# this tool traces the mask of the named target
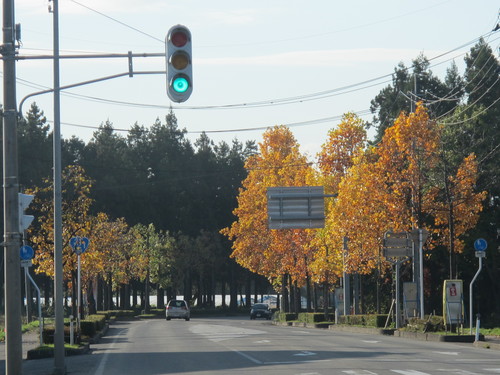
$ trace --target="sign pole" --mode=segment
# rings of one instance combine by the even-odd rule
[[[424,320],[424,298],[423,277],[423,233],[422,229],[418,229],[419,237],[419,288],[420,310],[420,318]]]
[[[487,247],[487,243],[485,239],[479,238],[474,243],[474,247],[476,251],[475,256],[479,258],[479,266],[478,270],[472,280],[469,287],[469,307],[470,329],[470,335],[474,334],[473,333],[473,285],[475,281],[482,269],[482,258],[485,257],[485,251]]]
[[[400,315],[401,317],[400,308],[400,266],[401,262],[398,258],[395,265],[396,271],[395,270],[396,275],[395,279],[396,285],[395,289],[396,291],[396,306],[395,310],[396,318],[396,327],[394,328],[399,329],[400,327]]]
[[[470,329],[470,333],[472,336],[473,332],[473,284],[481,271],[482,267],[482,257],[479,257],[479,268],[470,284],[469,291],[469,303]]]
[[[89,243],[89,238],[76,236],[70,239],[69,244],[70,246],[77,255],[77,296],[76,300],[77,312],[77,329],[79,333],[81,328],[80,322],[81,318],[81,258],[81,254],[87,250]]]
[[[77,301],[77,325],[78,331],[79,333],[81,328],[80,323],[81,315],[80,311],[81,307],[81,258],[80,254],[78,254],[77,259],[77,266],[78,270],[77,275],[77,294],[78,292]]]

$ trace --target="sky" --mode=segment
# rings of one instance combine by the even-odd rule
[[[391,74],[400,61],[410,68],[412,60],[422,53],[431,60],[431,70],[442,80],[454,60],[463,75],[465,55],[482,35],[498,57],[500,32],[489,33],[499,21],[500,5],[497,0],[379,0],[336,1],[332,0],[256,0],[249,2],[230,0],[145,0],[59,0],[59,43],[61,55],[146,53],[165,53],[165,36],[172,25],[183,24],[191,30],[193,51],[193,94],[184,104],[171,103],[166,92],[165,63],[164,56],[133,58],[133,71],[146,73],[106,80],[63,91],[61,95],[61,134],[65,140],[75,136],[88,143],[101,123],[110,121],[118,133],[126,136],[129,128],[136,123],[148,127],[159,118],[163,123],[171,105],[181,127],[186,129],[188,138],[194,142],[204,130],[215,143],[253,140],[260,142],[266,127],[283,124],[290,127],[303,152],[313,158],[327,138],[328,131],[336,128],[345,112],[356,112],[366,121],[371,121],[370,101],[391,82]],[[20,56],[52,55],[53,50],[53,14],[47,10],[51,3],[46,0],[15,0],[15,23],[22,24]],[[60,86],[98,79],[129,72],[127,58],[89,59],[63,59],[60,63]],[[36,92],[53,87],[53,67],[51,59],[30,59],[17,62],[17,102]],[[53,94],[43,94],[27,98],[20,109],[25,115],[34,101],[43,110],[49,122],[53,120]]]

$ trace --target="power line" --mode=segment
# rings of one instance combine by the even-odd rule
[[[133,30],[139,33],[149,37],[162,43],[164,43],[164,40],[157,38],[154,36],[134,27],[116,19],[101,12],[94,9],[75,0],[69,0],[72,2],[91,11],[96,13],[117,23],[123,26]]]
[[[265,130],[276,125],[277,124],[271,125],[265,125],[246,128],[223,129],[215,130],[186,131],[187,134],[200,134],[204,133],[208,134],[225,133],[231,133],[262,130]],[[342,119],[343,115],[337,115],[333,116],[315,119],[296,122],[286,123],[280,124],[289,127],[293,127],[306,126],[329,122],[338,121]],[[79,124],[66,122],[62,122],[61,124],[68,126],[91,129],[99,129],[101,126],[96,126]],[[357,111],[353,113],[361,117],[363,116],[370,115],[371,111],[368,109]],[[122,132],[129,132],[131,129],[117,128],[113,128],[113,131]],[[48,123],[52,123],[52,120],[47,120]]]
[[[360,82],[332,89],[289,97],[272,99],[252,102],[215,105],[189,106],[172,106],[121,101],[67,92],[63,92],[64,95],[83,98],[90,101],[107,103],[117,105],[134,107],[151,108],[183,110],[196,110],[229,109],[256,108],[300,103],[310,101],[320,100],[331,97],[345,94],[369,88],[391,82],[393,73],[383,75]],[[474,39],[464,44],[449,51],[433,57],[427,60],[430,62],[464,47],[476,42],[486,35],[491,34],[491,32]],[[450,59],[431,65],[430,68],[454,59],[465,54],[465,52]],[[26,84],[36,85],[35,83],[19,79]],[[409,71],[413,67],[407,67],[405,71]]]

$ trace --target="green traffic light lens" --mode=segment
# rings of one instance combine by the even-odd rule
[[[183,93],[187,91],[189,87],[189,83],[187,79],[183,77],[178,77],[173,80],[172,88],[175,89],[173,90],[179,93]]]

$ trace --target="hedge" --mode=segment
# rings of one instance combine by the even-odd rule
[[[339,324],[353,325],[360,326],[366,326],[370,327],[383,328],[387,320],[388,314],[369,314],[367,315],[351,315],[339,316],[338,321]]]
[[[84,336],[93,337],[97,332],[102,331],[105,326],[106,320],[106,314],[93,314],[88,316],[83,320],[82,319],[80,323],[81,331],[81,335]]]
[[[382,328],[384,327],[387,319],[387,314],[372,314],[368,315],[356,315],[338,316],[338,323],[341,324],[373,327]],[[325,319],[325,316],[323,312],[319,313],[301,313],[297,314],[293,313],[277,312],[274,315],[274,319],[278,321],[297,321],[309,324],[313,324],[326,321],[334,322],[336,316],[332,313],[328,313],[328,319]]]

